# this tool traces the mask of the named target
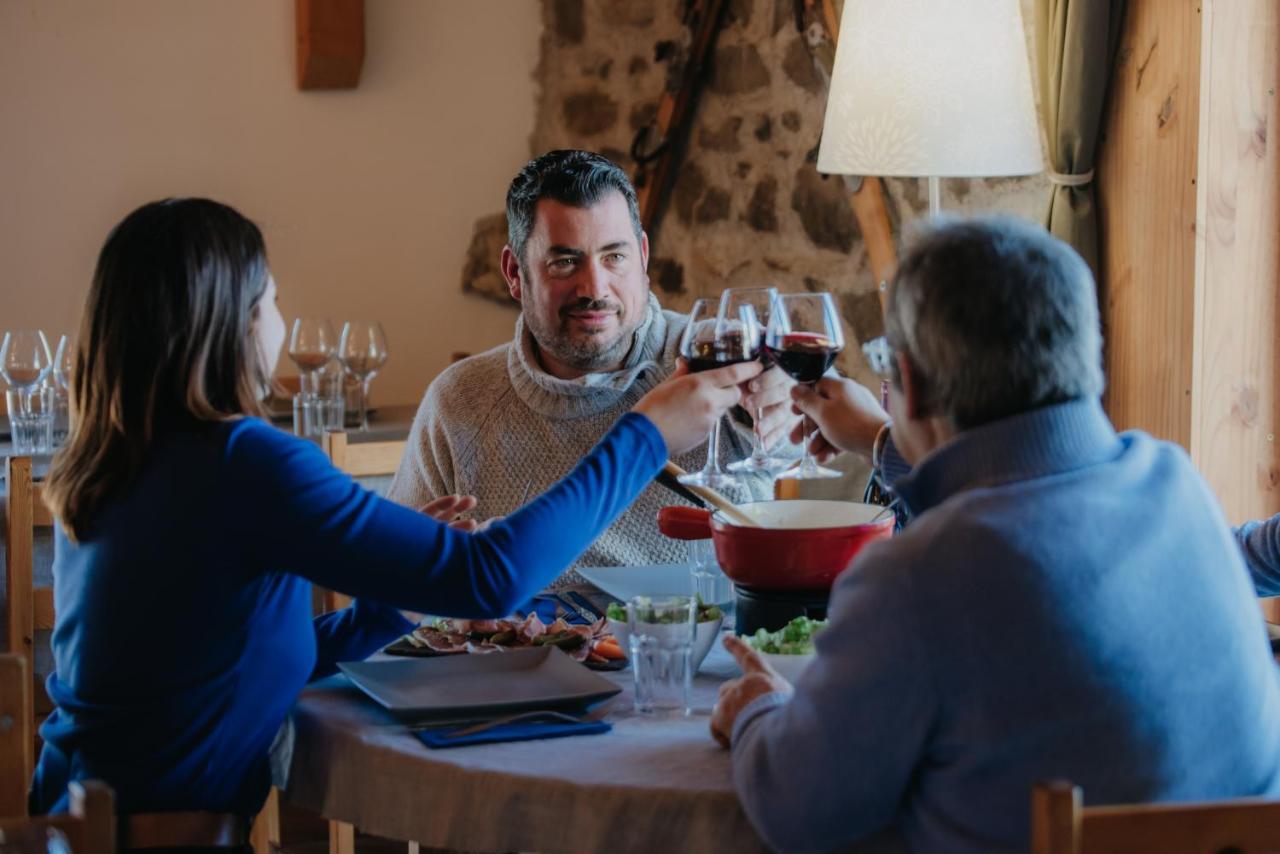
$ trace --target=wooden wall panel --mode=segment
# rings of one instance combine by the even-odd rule
[[[1199,215],[1203,224],[1197,235],[1195,360],[1191,449],[1194,460],[1221,500],[1232,523],[1280,512],[1280,459],[1276,434],[1280,424],[1277,360],[1277,311],[1280,306],[1280,158],[1277,154],[1277,89],[1280,85],[1280,14],[1276,0],[1214,0],[1203,4],[1205,20],[1202,48]]]
[[[1191,0],[1130,0],[1106,117],[1097,173],[1102,240],[1101,265],[1101,303],[1106,334],[1107,410],[1118,429],[1141,429],[1189,448],[1193,357],[1196,184],[1201,32],[1200,4]]]

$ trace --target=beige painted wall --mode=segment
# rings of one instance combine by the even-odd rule
[[[370,0],[366,14],[367,58],[358,90],[300,93],[294,85],[293,1],[282,0],[0,0],[0,328],[35,325],[55,334],[75,327],[96,254],[109,228],[134,206],[167,195],[206,195],[230,203],[263,226],[286,318],[302,313],[382,319],[390,341],[391,361],[373,386],[376,401],[415,402],[453,350],[479,351],[509,338],[516,313],[459,291],[460,273],[475,218],[501,208],[507,182],[526,158],[536,96],[531,73],[537,60],[541,21],[537,3],[502,0]]]

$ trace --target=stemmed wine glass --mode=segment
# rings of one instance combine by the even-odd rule
[[[773,361],[798,382],[813,386],[831,366],[844,345],[841,323],[830,293],[780,294],[774,302],[765,335],[765,347]],[[812,479],[841,477],[843,473],[818,465],[810,454],[808,439],[808,421],[806,416],[803,460],[799,466],[779,474],[779,478]]]
[[[52,366],[52,359],[46,337],[41,330],[17,330],[5,333],[0,348],[0,374],[13,389],[25,393],[39,386],[49,374]]]
[[[59,446],[67,439],[69,429],[69,399],[73,378],[75,351],[69,335],[62,334],[59,339],[52,366],[52,375],[54,382],[54,420],[52,436],[55,448]]]
[[[763,345],[764,325],[767,325],[771,312],[772,304],[778,293],[775,287],[750,287],[746,288],[729,288],[722,293],[720,303],[720,314],[729,318],[740,316],[740,307],[746,305],[753,309],[759,331],[760,342],[757,346],[766,371],[772,364]],[[727,467],[730,472],[773,473],[791,465],[793,460],[772,456],[764,446],[759,430],[762,411],[758,406],[752,414],[755,426],[755,440],[752,454],[746,459],[731,463]]]
[[[69,392],[71,388],[74,363],[75,351],[69,336],[63,333],[59,340],[53,362],[52,370],[55,383],[64,392]]]
[[[719,309],[719,300],[700,299],[695,302],[680,342],[680,353],[686,360],[692,373],[752,360],[759,356],[761,338],[760,327],[752,305],[744,303],[738,307],[736,317],[724,315]],[[721,420],[717,420],[710,435],[706,463],[700,472],[683,475],[678,479],[682,483],[718,489],[734,483],[734,477],[720,470],[718,456]]]
[[[294,321],[289,339],[288,354],[300,371],[300,391],[320,394],[319,377],[320,373],[337,352],[338,340],[329,319],[300,317]]]
[[[346,372],[358,381],[360,386],[359,407],[361,430],[369,430],[367,403],[369,384],[388,359],[387,341],[381,325],[374,320],[349,321],[344,324],[338,349],[338,356]]]

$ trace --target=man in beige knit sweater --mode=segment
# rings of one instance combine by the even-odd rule
[[[415,419],[407,447],[389,491],[391,499],[413,507],[447,494],[476,495],[478,519],[507,514],[566,474],[642,395],[676,369],[679,339],[688,318],[662,309],[648,288],[648,240],[641,227],[635,192],[626,174],[608,159],[583,151],[552,151],[528,163],[512,182],[507,198],[509,240],[500,260],[511,294],[522,306],[513,341],[453,365],[431,383]],[[664,538],[655,527],[660,507],[683,501],[657,483],[646,490],[573,566],[630,565],[684,561],[686,544]],[[785,437],[795,423],[789,400],[791,381],[777,367],[753,380],[742,406],[749,411],[762,406],[761,433],[768,445]],[[721,431],[721,460],[741,459],[751,451],[751,432],[736,424]],[[756,499],[771,497],[769,481],[755,478],[743,486]],[[702,467],[705,448],[675,459],[686,470]],[[571,570],[560,582],[579,581]]]

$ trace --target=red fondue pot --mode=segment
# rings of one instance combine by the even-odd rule
[[[822,500],[789,500],[748,503],[738,507],[761,526],[751,527],[730,523],[722,513],[690,507],[672,506],[659,510],[658,529],[668,537],[686,540],[712,539],[719,564],[726,576],[739,585],[762,591],[825,591],[867,543],[891,536],[894,525],[894,515],[878,505]]]

